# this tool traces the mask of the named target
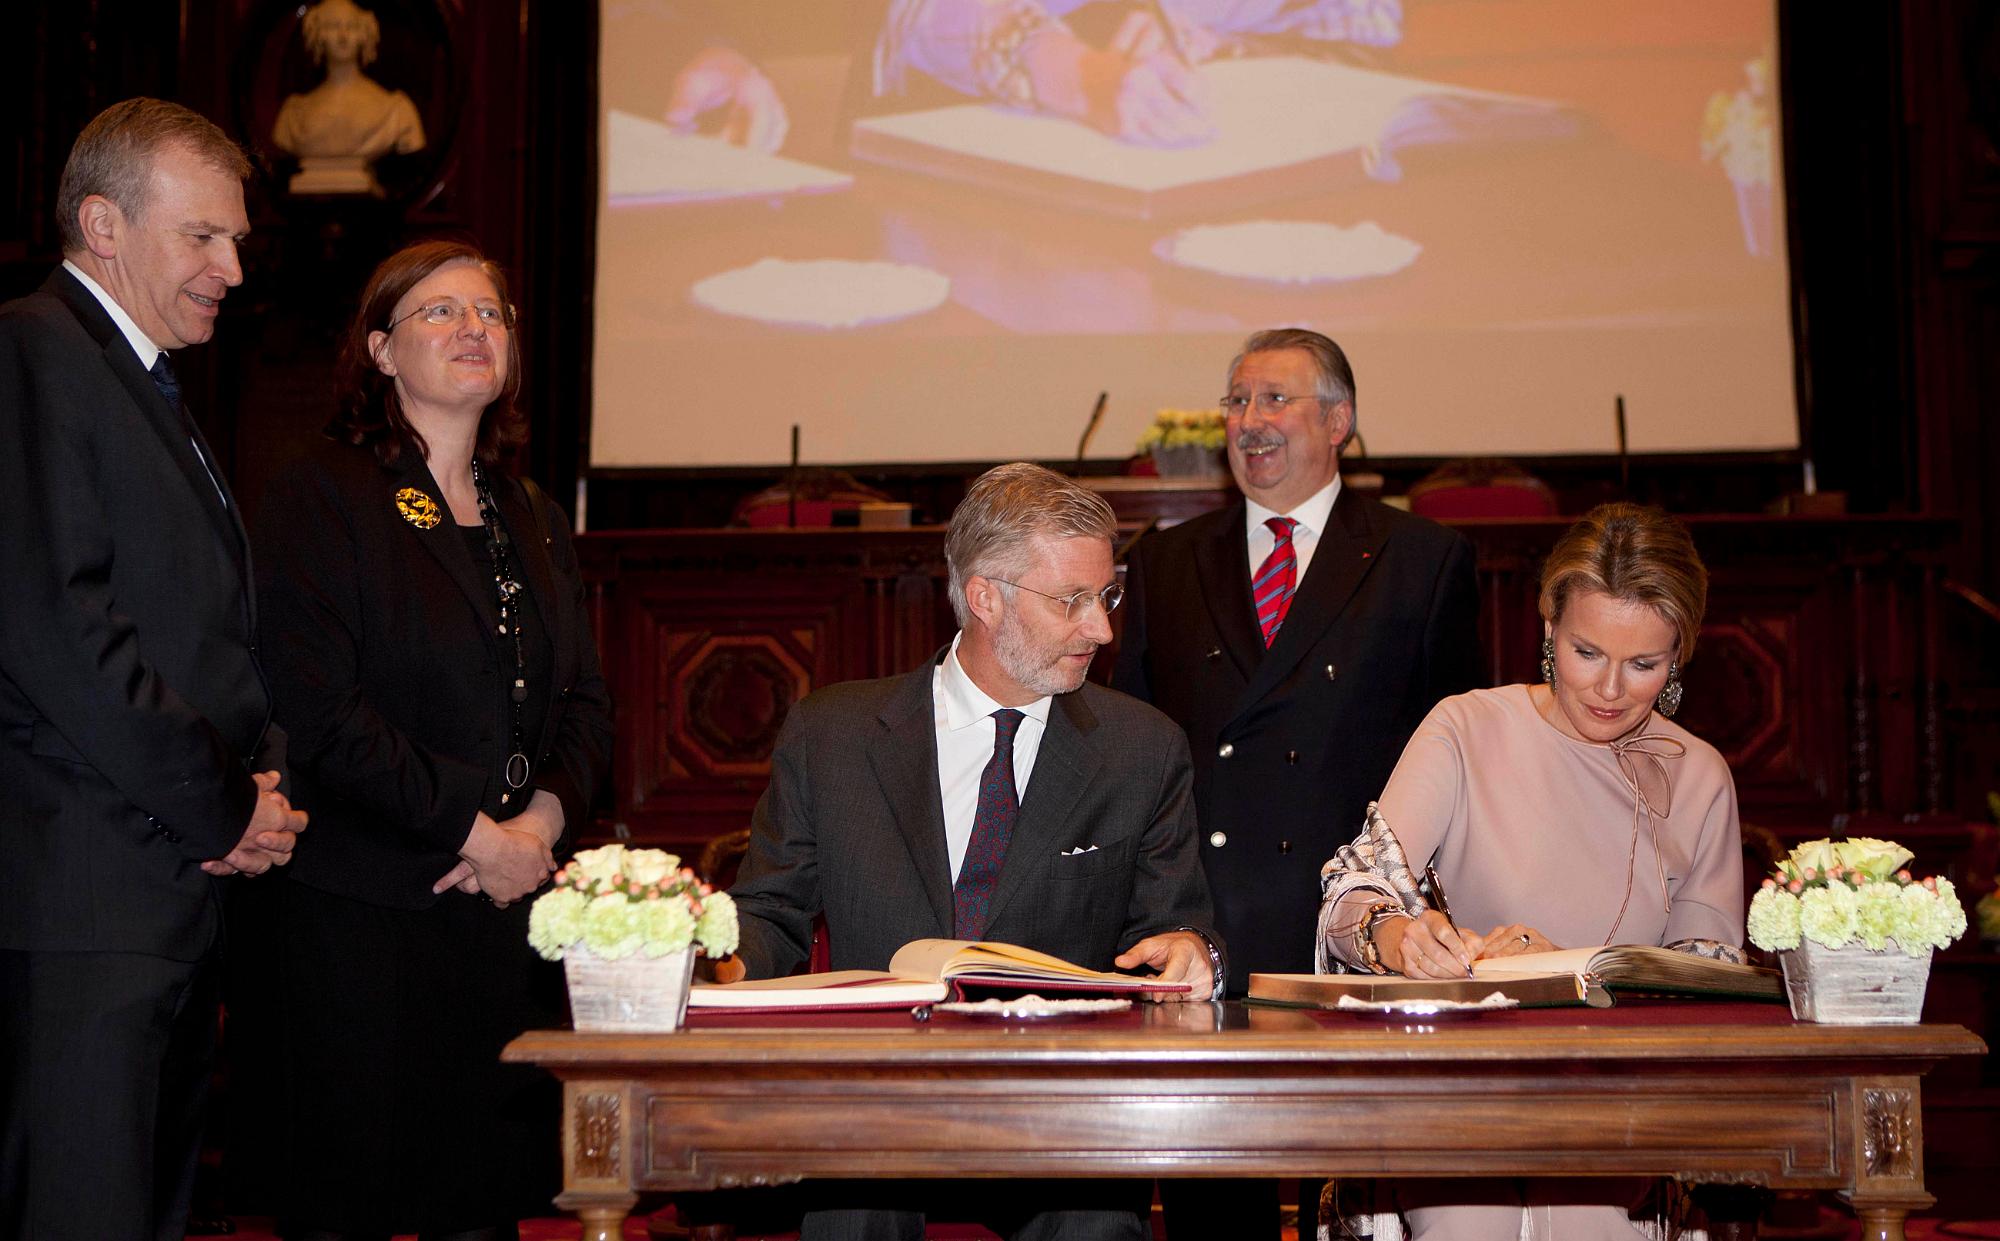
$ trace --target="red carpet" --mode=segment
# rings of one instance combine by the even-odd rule
[[[2000,1241],[2000,1220],[1966,1221],[1942,1221],[1926,1217],[1915,1217],[1910,1220],[1906,1229],[1907,1241]],[[573,1220],[543,1219],[523,1222],[522,1241],[578,1241],[581,1227]],[[247,1217],[236,1220],[237,1230],[228,1241],[277,1241],[269,1219]],[[627,1221],[625,1232],[626,1241],[651,1241],[643,1217]],[[1860,1229],[1857,1222],[1848,1233],[1846,1241],[1859,1241]],[[1297,1241],[1288,1228],[1283,1241]]]

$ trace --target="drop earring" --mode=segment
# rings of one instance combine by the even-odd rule
[[[1667,680],[1656,700],[1655,707],[1663,717],[1672,717],[1678,710],[1682,702],[1684,691],[1684,685],[1681,679],[1678,661],[1671,663]]]
[[[1545,636],[1542,642],[1540,650],[1540,670],[1543,681],[1553,687],[1555,683],[1555,650],[1552,636]]]

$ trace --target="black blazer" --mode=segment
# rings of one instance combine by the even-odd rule
[[[0,793],[0,947],[21,950],[135,951],[194,961],[214,943],[220,922],[216,884],[198,866],[233,849],[248,825],[257,795],[248,771],[282,766],[282,737],[268,730],[270,700],[255,660],[247,542],[233,505],[225,503],[190,442],[181,413],[168,405],[103,307],[70,273],[59,268],[38,292],[0,308]]]
[[[403,520],[395,496],[413,486],[442,504],[443,491],[415,451],[384,467],[371,449],[328,443],[283,471],[266,492],[257,524],[261,633],[279,721],[290,721],[294,799],[313,816],[289,868],[291,880],[384,906],[422,909],[437,900],[430,886],[453,866],[478,810],[504,822],[527,805],[521,793],[502,803],[511,721],[507,678],[513,656],[501,643],[493,581],[477,566],[448,513],[428,531]],[[566,519],[546,498],[538,521],[519,482],[502,477],[494,494],[550,641],[554,688],[545,717],[526,721],[536,787],[560,797],[570,837],[586,826],[589,800],[609,760],[611,715]]]
[[[1156,705],[1185,729],[1193,756],[1202,852],[1222,931],[1231,944],[1231,990],[1241,993],[1251,971],[1312,972],[1321,863],[1359,832],[1367,802],[1378,796],[1410,735],[1437,701],[1475,686],[1478,665],[1476,560],[1470,542],[1455,532],[1343,489],[1275,642],[1267,652],[1254,617],[1243,502],[1145,538],[1130,555],[1115,687]]]
[[[953,898],[938,776],[932,695],[934,661],[902,677],[839,684],[817,691],[791,708],[774,752],[771,784],[755,810],[750,848],[731,893],[741,914],[741,955],[752,978],[787,975],[806,960],[815,915],[824,912],[833,969],[880,968],[910,939],[952,937]],[[1196,851],[1185,740],[1161,714],[1120,694],[1087,683],[1079,691],[1056,696],[995,891],[987,938],[1038,949],[1092,968],[1109,970],[1116,955],[1144,936],[1186,925],[1211,933],[1211,907]]]

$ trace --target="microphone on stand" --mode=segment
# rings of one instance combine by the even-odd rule
[[[1620,489],[1624,496],[1630,498],[1630,467],[1625,399],[1621,393],[1615,397],[1615,418],[1620,477]]]
[[[790,465],[787,476],[787,527],[796,528],[798,523],[798,484],[800,453],[800,425],[795,423],[791,426],[790,453]]]
[[[1101,391],[1099,395],[1078,443],[1073,474],[1079,478],[1082,474],[1086,448],[1099,424],[1108,400],[1108,391]]]

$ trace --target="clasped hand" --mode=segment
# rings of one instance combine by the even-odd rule
[[[537,790],[527,808],[518,816],[501,825],[482,812],[477,813],[472,831],[460,851],[461,861],[432,885],[435,894],[453,888],[469,894],[483,894],[503,908],[540,888],[556,868],[551,851],[563,832],[564,818],[559,800],[546,791]]]
[[[1473,961],[1554,950],[1555,945],[1539,932],[1520,923],[1498,926],[1484,936],[1455,926],[1437,911],[1427,911],[1418,919],[1396,918],[1379,921],[1374,935],[1383,964],[1409,978],[1467,978]]]
[[[240,841],[224,857],[201,862],[201,870],[213,876],[245,875],[254,876],[290,861],[298,833],[307,828],[308,813],[293,808],[286,797],[277,790],[281,777],[279,772],[273,770],[252,774],[258,791],[251,818]]]

